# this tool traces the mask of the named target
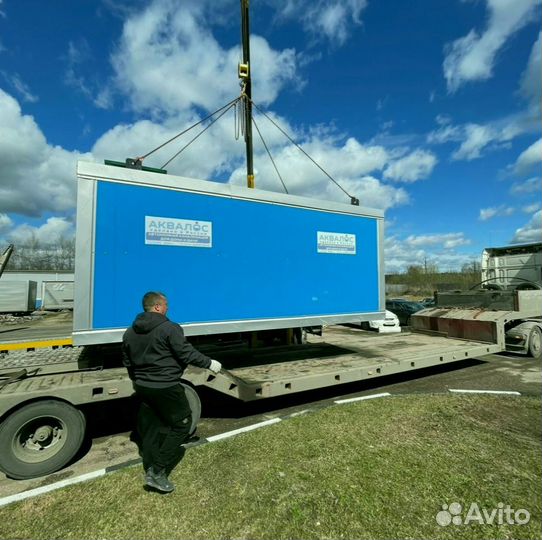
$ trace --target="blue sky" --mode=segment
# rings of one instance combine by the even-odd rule
[[[541,0],[251,0],[253,99],[290,133],[346,190],[359,198],[362,206],[386,209],[386,270],[399,271],[413,264],[434,264],[441,270],[456,269],[480,256],[483,247],[542,240],[541,185],[542,140],[540,131],[541,67]],[[143,154],[239,95],[237,64],[240,59],[239,0],[68,1],[0,0],[0,244],[22,242],[33,236],[46,243],[74,234],[77,160],[121,159]],[[235,139],[233,114],[228,114],[167,168],[172,174],[244,184],[244,143]],[[265,119],[255,116],[290,193],[347,202],[346,196],[288,143]],[[255,142],[256,187],[276,191],[283,190],[261,143]],[[150,156],[145,165],[160,166],[181,147],[179,143]]]

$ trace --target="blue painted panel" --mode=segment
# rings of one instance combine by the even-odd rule
[[[94,329],[128,326],[137,312],[141,311],[140,301],[143,294],[150,290],[162,291],[168,296],[170,308],[168,316],[180,324],[237,320],[297,317],[379,311],[377,220],[372,218],[169,190],[100,181],[97,190],[93,323]],[[145,216],[212,222],[212,248],[145,244]],[[356,234],[356,255],[317,253],[317,231]]]

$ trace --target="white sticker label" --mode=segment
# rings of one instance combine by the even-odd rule
[[[163,217],[145,216],[145,244],[212,248],[212,222],[179,219]]]
[[[317,231],[317,249],[318,253],[346,254],[355,255],[356,253],[356,235],[352,234],[331,232],[325,232]]]

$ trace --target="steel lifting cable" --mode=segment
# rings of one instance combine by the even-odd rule
[[[253,100],[250,100],[253,106],[275,126],[284,136],[293,144],[309,159],[338,187],[350,198],[352,205],[359,205],[359,200],[355,197],[351,195],[324,169],[298,144],[268,115],[263,111],[258,106]]]
[[[233,107],[234,107],[234,137],[236,141],[239,140],[240,133],[240,129],[239,118],[238,119],[239,112],[238,108],[239,104],[240,103],[236,102]]]
[[[234,104],[234,134],[235,140],[239,140],[240,136],[245,134],[245,122],[244,99],[244,93],[239,98]]]
[[[265,148],[271,161],[280,180],[283,186],[285,191],[287,194],[289,193],[281,175],[277,167],[269,149],[266,143],[254,118],[253,116],[252,121]]]
[[[238,104],[238,113],[239,115],[238,120],[239,130],[241,135],[245,136],[246,130],[246,108],[245,110],[246,104],[245,99],[246,95],[244,91],[244,86],[243,86]]]
[[[203,119],[194,124],[188,128],[179,133],[162,144],[152,150],[146,154],[137,158],[137,160],[142,162],[146,158],[173,141],[197,126],[201,124],[219,112],[226,108],[230,107],[241,99],[241,97],[237,97],[222,107],[213,112]]]
[[[226,109],[222,108],[223,110],[220,115],[215,118],[200,132],[194,137],[173,156],[166,162],[160,167],[163,169],[181,153],[197,139],[208,129],[223,116],[232,108],[234,107],[237,101],[242,98],[237,98],[234,101],[229,103]],[[194,127],[204,121],[204,119],[193,126]],[[211,115],[205,119],[208,119]],[[215,115],[217,111],[214,113]]]

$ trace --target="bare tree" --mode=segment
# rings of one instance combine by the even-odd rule
[[[60,271],[73,271],[75,259],[75,240],[72,238],[61,238],[56,244],[47,244],[38,240],[34,233],[30,238],[24,242],[15,245],[13,255],[9,263],[8,270],[37,270]]]
[[[469,274],[478,273],[478,275],[481,271],[481,263],[478,261],[471,261],[471,262],[463,264],[462,269],[461,267],[461,272]]]

